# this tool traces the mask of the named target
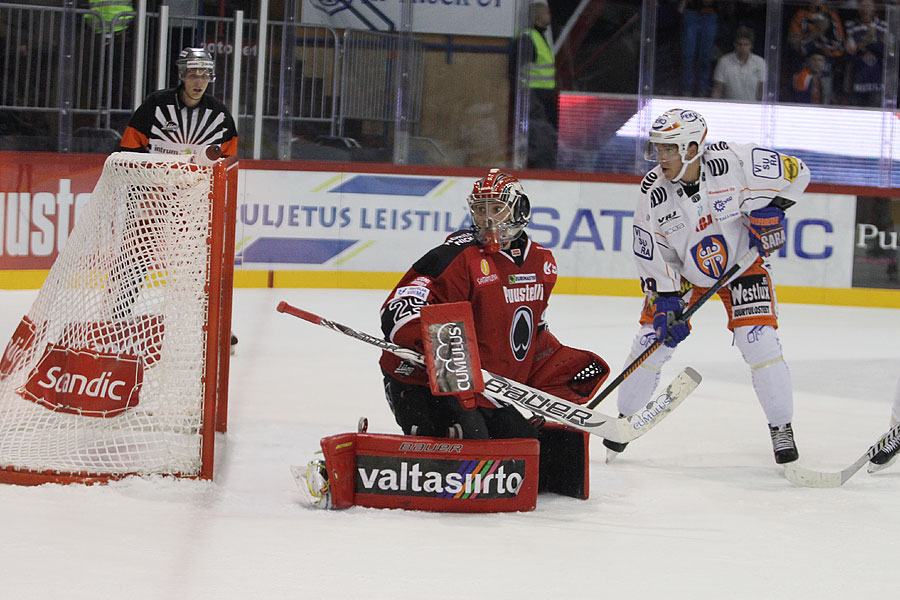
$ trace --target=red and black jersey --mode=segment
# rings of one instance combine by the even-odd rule
[[[133,114],[121,140],[120,150],[169,154],[196,153],[208,145],[218,144],[225,156],[236,155],[238,138],[235,123],[226,106],[208,93],[204,94],[196,107],[188,107],[181,101],[180,94],[183,84],[177,87],[153,92]]]
[[[387,339],[400,345],[421,351],[423,347],[420,328],[420,310],[423,305],[467,301],[471,303],[482,366],[487,370],[518,381],[528,381],[534,363],[536,339],[539,329],[544,327],[544,314],[551,291],[557,280],[557,266],[550,251],[529,239],[524,233],[512,243],[509,249],[492,254],[485,253],[470,231],[459,231],[450,235],[444,244],[430,251],[413,265],[390,294],[381,311],[382,331]],[[384,352],[380,364],[384,372],[406,383],[428,386],[427,373],[390,353]]]

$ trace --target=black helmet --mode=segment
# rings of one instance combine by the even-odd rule
[[[180,52],[176,61],[176,65],[178,69],[179,79],[183,80],[188,69],[200,69],[205,70],[209,73],[211,82],[215,79],[215,62],[209,52],[202,48],[185,48]]]

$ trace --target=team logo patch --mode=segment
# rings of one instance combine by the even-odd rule
[[[482,259],[480,265],[480,269],[482,273],[486,276],[490,274],[490,265],[486,259]]]
[[[653,243],[651,234],[640,227],[634,226],[633,229],[633,252],[638,257],[647,260],[653,260]]]
[[[510,344],[513,354],[517,361],[523,361],[527,355],[530,348],[534,330],[534,325],[533,314],[531,310],[528,306],[520,306],[514,313],[510,330]]]
[[[722,237],[718,235],[712,235],[704,238],[695,246],[691,250],[692,259],[699,270],[710,278],[717,279],[724,273],[728,260],[728,254],[727,247]]]

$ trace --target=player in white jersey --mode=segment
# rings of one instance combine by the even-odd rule
[[[798,199],[811,179],[808,169],[800,159],[761,146],[718,143],[705,147],[706,122],[698,112],[673,108],[656,119],[649,133],[647,159],[659,164],[643,178],[633,224],[633,249],[645,299],[640,328],[634,339],[627,365],[658,337],[666,341],[619,386],[618,403],[620,413],[630,416],[646,405],[658,384],[661,368],[691,329],[682,316],[685,309],[754,246],[761,257],[718,292],[728,314],[728,327],[751,372],[753,385],[769,424],[776,462],[780,464],[798,459],[791,424],[793,409],[791,381],[777,334],[776,302],[766,255],[784,245],[784,209]],[[623,450],[625,445],[605,440],[610,459]]]
[[[870,460],[868,467],[868,473],[876,472],[892,465],[900,454],[900,436],[892,442],[887,444],[884,449],[875,454]],[[900,423],[900,381],[898,379],[891,411],[890,424],[892,428]]]

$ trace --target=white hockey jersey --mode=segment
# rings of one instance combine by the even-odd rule
[[[698,192],[689,197],[681,184],[667,181],[658,165],[644,177],[640,185],[640,199],[634,215],[633,248],[643,291],[648,292],[669,292],[681,290],[681,277],[698,287],[709,287],[749,250],[749,221],[746,215],[756,209],[767,206],[777,195],[796,201],[808,185],[810,178],[809,170],[800,159],[752,144],[742,145],[720,142],[708,146],[701,156],[701,172]]]

